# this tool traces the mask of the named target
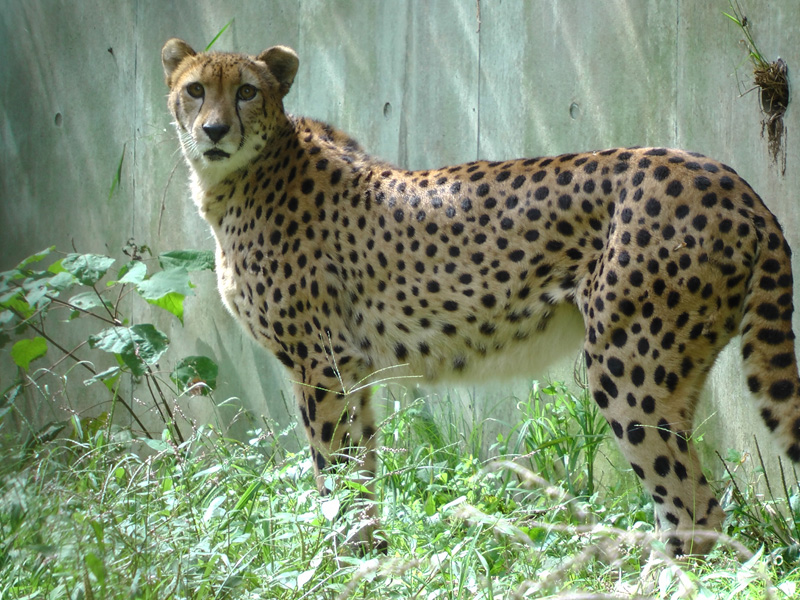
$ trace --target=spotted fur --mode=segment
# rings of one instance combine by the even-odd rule
[[[591,392],[633,468],[655,501],[657,517],[673,553],[708,552],[712,537],[691,535],[697,530],[718,530],[724,515],[707,482],[690,439],[699,390],[721,349],[741,332],[744,370],[763,419],[791,459],[800,462],[800,386],[794,350],[791,255],[779,224],[750,186],[731,168],[698,154],[659,148],[635,148],[496,162],[479,161],[427,171],[407,171],[369,157],[352,138],[324,123],[284,113],[282,99],[291,86],[299,62],[293,50],[276,46],[255,57],[224,53],[199,54],[175,38],[165,44],[162,54],[169,89],[169,104],[192,175],[192,196],[216,237],[219,287],[224,303],[246,330],[284,364],[292,379],[322,492],[322,470],[342,457],[361,456],[365,475],[374,474],[376,429],[366,382],[382,368],[404,363],[404,372],[436,380],[526,373],[572,330],[582,339]]]

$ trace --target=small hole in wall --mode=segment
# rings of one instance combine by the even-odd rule
[[[63,118],[61,113],[57,111],[54,118],[54,122],[55,126],[60,127],[62,126]]]
[[[386,119],[390,118],[392,113],[392,107],[390,103],[386,102],[383,108],[383,114]]]
[[[577,119],[580,115],[580,106],[576,103],[574,102],[570,104],[569,111],[570,116],[573,120]]]

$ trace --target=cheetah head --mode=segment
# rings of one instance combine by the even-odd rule
[[[270,142],[275,133],[286,121],[282,100],[291,87],[299,62],[296,53],[288,47],[275,46],[254,57],[239,54],[197,53],[184,41],[174,38],[167,41],[162,50],[162,62],[169,88],[168,104],[175,121],[184,155],[200,179],[209,183],[216,181],[245,166],[258,155]]]

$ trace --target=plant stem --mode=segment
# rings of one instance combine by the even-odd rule
[[[65,355],[62,359],[68,357],[72,359],[92,374],[96,376],[97,372],[90,363],[79,358],[74,354],[74,350],[70,351],[63,347],[44,331],[44,329],[36,326],[29,320],[27,323],[35,332],[44,338],[47,342],[55,347]],[[130,404],[120,396],[116,395],[119,402],[125,407],[142,431],[148,438],[152,437],[145,426],[133,410]],[[21,320],[24,317],[14,307],[8,308],[13,311]]]

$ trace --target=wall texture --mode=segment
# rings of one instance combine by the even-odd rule
[[[728,0],[701,2],[682,0],[454,0],[450,1],[282,0],[222,3],[192,0],[128,2],[33,0],[5,4],[0,20],[0,269],[6,270],[27,255],[48,245],[116,255],[130,237],[158,252],[183,248],[212,248],[211,235],[188,199],[185,169],[166,109],[159,48],[168,37],[179,36],[202,49],[229,20],[234,21],[214,47],[255,53],[275,43],[293,46],[301,58],[300,70],[286,102],[288,110],[326,120],[349,132],[376,155],[412,169],[476,159],[543,155],[624,145],[678,146],[712,155],[735,167],[755,187],[783,223],[791,245],[800,249],[799,114],[795,102],[786,113],[785,172],[768,155],[756,93],[746,95],[751,79],[740,32],[722,14]],[[199,422],[216,418],[224,427],[238,416],[243,429],[267,415],[282,423],[292,422],[294,409],[280,365],[243,336],[220,305],[210,276],[197,280],[199,294],[188,301],[184,329],[166,319],[162,323],[180,354],[210,354],[221,361],[221,383],[216,400],[233,398],[222,407],[194,399],[183,406]],[[738,348],[730,347],[714,369],[702,411],[703,430],[719,449],[748,447],[754,434],[765,437],[740,376]],[[800,63],[800,3],[741,0],[756,40],[766,58],[784,57],[792,75]],[[498,399],[526,394],[527,385],[501,383],[465,396],[477,420],[497,415]],[[121,187],[109,199],[109,189],[122,156]],[[552,372],[571,380],[571,363]],[[473,398],[488,396],[493,400],[473,403]]]

